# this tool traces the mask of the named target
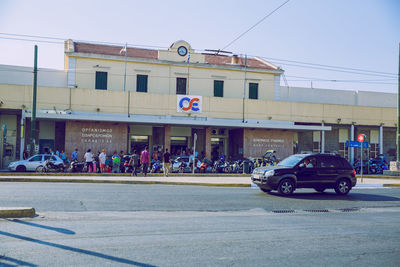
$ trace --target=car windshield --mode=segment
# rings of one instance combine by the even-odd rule
[[[307,155],[293,155],[286,158],[277,164],[279,166],[283,166],[292,167],[294,166],[302,160]]]

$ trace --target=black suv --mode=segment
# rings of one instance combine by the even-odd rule
[[[352,187],[356,186],[356,179],[354,170],[347,160],[338,155],[328,154],[295,154],[284,159],[276,166],[259,167],[254,170],[251,176],[252,181],[264,192],[269,192],[276,189],[282,195],[289,195],[293,193],[296,188],[314,188],[317,192],[322,192],[326,189],[333,188],[337,194],[342,195],[348,194]]]

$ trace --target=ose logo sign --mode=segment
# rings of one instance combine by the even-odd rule
[[[197,113],[201,113],[202,111],[202,98],[203,97],[199,96],[177,95],[177,112]]]

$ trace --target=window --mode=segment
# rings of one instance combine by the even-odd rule
[[[36,156],[35,156],[28,161],[41,161],[42,160],[42,156],[38,155]]]
[[[331,157],[322,157],[320,161],[321,168],[343,168],[342,163],[338,159]]]
[[[223,81],[215,80],[214,81],[214,97],[223,97],[223,87],[224,83]]]
[[[139,75],[138,73],[137,77],[136,90],[138,92],[147,92],[148,88],[147,89],[148,75]]]
[[[249,99],[258,99],[258,83],[249,83]]]
[[[96,72],[95,89],[103,90],[107,90],[107,77],[108,73],[107,72],[103,72],[97,71]]]
[[[176,87],[176,94],[181,94],[185,95],[186,93],[186,78],[177,78]]]

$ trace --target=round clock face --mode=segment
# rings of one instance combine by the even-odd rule
[[[177,53],[181,56],[185,56],[187,53],[188,52],[186,47],[182,46],[180,46],[177,51],[179,52]]]

